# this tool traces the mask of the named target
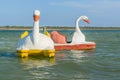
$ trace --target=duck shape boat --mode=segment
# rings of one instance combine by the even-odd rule
[[[21,57],[25,57],[31,55],[40,55],[52,57],[54,56],[55,49],[54,48],[54,43],[52,39],[44,34],[40,33],[39,32],[39,24],[40,12],[39,10],[35,10],[34,12],[33,19],[34,17],[34,22],[33,29],[31,34],[29,34],[26,32],[25,33],[21,35],[22,36],[21,39],[18,44],[17,51]],[[28,35],[23,36],[25,35],[24,34],[28,34]]]
[[[79,21],[82,20],[88,23],[89,23],[89,21],[88,17],[84,16],[80,16],[76,21],[75,27],[75,31],[73,35],[72,40],[70,43],[67,43],[66,39],[67,40],[65,36],[62,35],[64,34],[60,35],[62,34],[56,31],[52,31],[51,34],[51,38],[52,38],[54,42],[55,50],[85,50],[94,49],[96,47],[96,43],[94,42],[89,42],[85,40],[85,36],[81,31],[78,25]]]

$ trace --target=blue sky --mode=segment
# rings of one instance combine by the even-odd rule
[[[40,26],[73,26],[75,25],[75,21],[78,17],[82,15],[86,15],[89,19],[90,20],[90,24],[86,24],[82,21],[78,24],[81,26],[108,26],[112,27],[117,26],[115,27],[120,27],[120,0],[1,0],[0,5],[0,26],[4,26],[8,25],[11,26],[32,26],[33,24],[33,11],[37,9],[38,10],[40,10],[41,14],[40,22]]]

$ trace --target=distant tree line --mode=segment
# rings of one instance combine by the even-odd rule
[[[80,29],[91,30],[89,29],[94,30],[100,30],[98,29],[103,30],[110,30],[108,29],[112,30],[110,29],[115,30],[120,30],[120,27],[103,27],[93,26],[95,27],[91,26],[89,27],[87,26],[80,26]],[[59,30],[59,29],[64,30],[71,30],[75,28],[76,27],[70,26],[72,27],[66,26],[40,26],[40,29],[46,28],[46,29]],[[33,26],[0,26],[0,29],[4,29],[2,28],[7,29],[32,29]]]

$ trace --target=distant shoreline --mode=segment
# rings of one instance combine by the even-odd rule
[[[81,30],[120,30],[120,27],[80,27]],[[32,27],[22,27],[16,26],[18,27],[14,26],[2,26],[1,28],[0,26],[0,30],[32,30]],[[56,27],[44,26],[45,27],[40,27],[40,30],[43,30],[45,28],[48,30],[74,30],[75,27]]]

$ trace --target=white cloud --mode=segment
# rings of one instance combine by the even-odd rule
[[[70,1],[56,2],[51,2],[50,5],[55,6],[61,6],[68,7],[81,8],[120,8],[120,1],[118,0],[98,0],[100,1],[96,0],[94,0],[90,1],[92,0],[83,1],[79,1],[75,0],[77,1],[73,0],[75,1]]]
[[[66,1],[62,2],[51,2],[50,5],[54,6],[58,6],[71,7],[89,7],[91,6],[87,4],[87,5],[81,3],[76,1]]]

